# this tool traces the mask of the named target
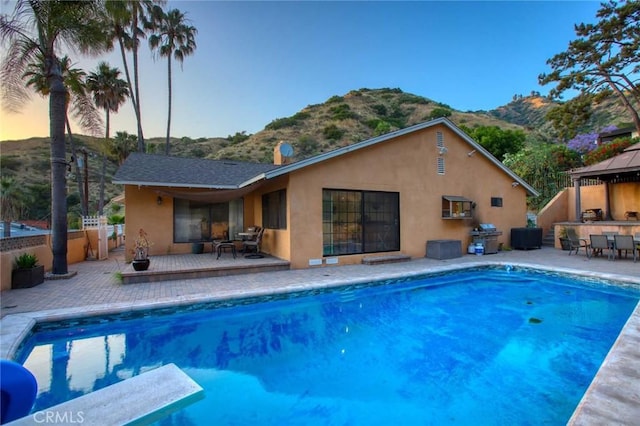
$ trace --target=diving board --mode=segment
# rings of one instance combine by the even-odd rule
[[[41,424],[49,416],[75,416],[75,423],[110,425],[137,425],[150,424],[203,398],[205,392],[196,382],[174,364],[168,364],[123,381],[44,410],[26,416],[7,425],[32,425]]]

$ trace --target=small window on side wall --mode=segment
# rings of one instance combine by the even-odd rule
[[[503,199],[500,197],[491,197],[491,206],[494,207],[502,207],[503,205]]]

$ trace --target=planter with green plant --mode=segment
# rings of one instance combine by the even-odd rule
[[[562,250],[567,251],[571,249],[570,240],[569,240],[567,231],[566,227],[560,227],[559,230],[559,239],[561,246]]]
[[[33,287],[44,282],[44,265],[38,265],[38,259],[34,254],[24,253],[15,259],[15,266],[12,272],[12,289],[29,288]]]

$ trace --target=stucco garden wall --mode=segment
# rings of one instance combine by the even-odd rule
[[[636,182],[623,183],[609,184],[609,195],[612,220],[626,220],[625,216],[625,212],[630,211],[640,211],[640,184]],[[552,215],[553,219],[547,218],[543,219],[552,223],[561,221],[576,222],[580,220],[576,216],[575,198],[576,194],[574,187],[566,188],[566,200],[561,200],[553,199],[539,214],[539,218],[547,214],[546,210],[551,208],[555,211],[559,209],[566,209],[562,217],[555,217],[558,215]],[[590,209],[601,208],[604,214],[606,212],[605,185],[600,185],[582,186],[580,190],[581,212]]]
[[[50,235],[7,238],[0,240],[1,245],[0,249],[0,289],[2,291],[11,289],[11,277],[16,258],[24,253],[34,254],[38,259],[38,264],[45,266],[45,271],[51,271],[53,262],[53,255],[51,250]],[[93,235],[97,242],[97,230],[91,230],[87,231],[72,231],[68,233],[67,254],[67,259],[68,265],[84,261],[87,245],[87,237]]]

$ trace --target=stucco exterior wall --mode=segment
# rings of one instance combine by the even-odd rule
[[[297,202],[292,202],[292,198],[288,189],[287,192],[287,229],[266,229],[261,243],[261,251],[282,259],[290,259],[291,251],[290,237],[292,206],[296,206]],[[246,217],[252,217],[255,225],[262,226],[262,195],[283,189],[287,189],[289,182],[289,176],[283,176],[265,184],[258,191],[245,197],[245,224],[247,226]]]
[[[625,215],[625,211],[640,211],[640,184],[636,182],[609,184],[609,195],[612,220],[626,220]],[[605,185],[582,186],[580,190],[581,211],[596,208],[600,208],[606,214]],[[567,213],[566,220],[572,222],[577,221],[575,209],[575,187],[566,188],[568,192]]]
[[[177,253],[189,253],[191,249],[191,244],[173,244],[173,199],[169,197],[162,197],[162,204],[158,205],[156,200],[158,195],[153,188],[125,185],[126,221],[125,258],[127,262],[132,261],[134,243],[140,229],[144,229],[152,245],[149,250],[149,256],[153,255]]]
[[[526,226],[526,191],[520,186],[512,187],[513,179],[479,153],[468,155],[473,148],[445,126],[426,129],[328,160],[291,173],[286,197],[291,200],[289,226],[292,249],[290,259],[292,268],[308,268],[309,259],[322,258],[322,188],[389,191],[400,193],[400,227],[401,253],[416,257],[425,256],[426,241],[434,239],[461,239],[464,252],[470,240],[469,231],[479,223],[492,223],[504,233],[498,240],[508,246],[510,228]],[[443,195],[456,195],[465,197],[475,202],[474,220],[441,219],[441,201]],[[445,175],[438,175],[437,168],[438,149],[436,143],[436,131],[444,134],[444,144],[448,151],[445,155]],[[339,264],[359,263],[364,255],[340,256]],[[491,197],[502,197],[504,207],[491,207]]]

